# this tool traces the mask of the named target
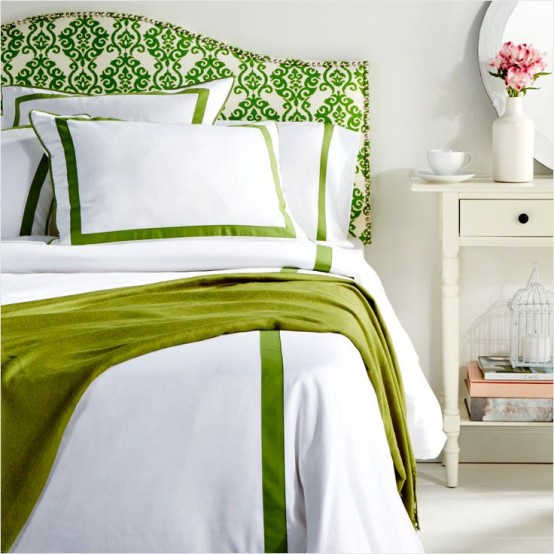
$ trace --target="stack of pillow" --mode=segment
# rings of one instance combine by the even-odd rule
[[[358,133],[328,124],[312,122],[216,122],[233,87],[232,77],[174,90],[132,94],[76,95],[20,86],[3,87],[1,205],[1,238],[51,235],[55,226],[62,244],[78,245],[119,241],[208,236],[232,236],[298,238],[347,246],[353,182],[359,143]]]

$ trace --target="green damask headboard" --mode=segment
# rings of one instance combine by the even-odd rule
[[[278,59],[252,53],[188,31],[178,26],[138,16],[115,13],[82,12],[42,15],[2,26],[2,85],[11,84],[40,87],[69,92],[92,94],[141,91],[173,88],[234,75],[235,85],[221,117],[227,119],[302,121],[314,120],[328,122],[361,132],[360,148],[353,193],[350,232],[367,244],[371,242],[370,210],[369,124],[369,99],[368,64],[364,61],[306,61],[291,59]]]

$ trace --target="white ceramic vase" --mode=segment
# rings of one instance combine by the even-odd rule
[[[506,102],[506,107],[503,115],[494,121],[492,131],[493,177],[494,181],[503,182],[528,182],[533,180],[534,138],[534,122],[523,112],[523,96],[517,97],[507,97]]]

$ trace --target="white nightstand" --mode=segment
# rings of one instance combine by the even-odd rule
[[[549,177],[535,179],[533,183],[518,184],[496,183],[490,178],[475,178],[460,184],[427,183],[421,179],[413,177],[411,191],[440,193],[440,227],[442,247],[442,328],[444,403],[443,407],[444,429],[448,439],[442,456],[446,467],[446,482],[449,487],[457,487],[459,452],[458,438],[460,433],[459,384],[460,361],[459,356],[459,247],[464,246],[553,246],[554,216],[554,194],[553,179]]]

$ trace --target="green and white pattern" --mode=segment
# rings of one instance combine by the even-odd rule
[[[368,62],[312,62],[290,59],[278,59],[255,54],[187,31],[179,26],[133,15],[88,12],[50,14],[31,18],[2,26],[2,85],[19,85],[39,87],[73,93],[97,94],[106,93],[125,93],[182,87],[224,77],[235,76],[235,86],[220,117],[224,119],[244,120],[317,121],[338,125],[362,133],[352,200],[350,232],[368,245],[371,241],[370,213],[369,120]]]

